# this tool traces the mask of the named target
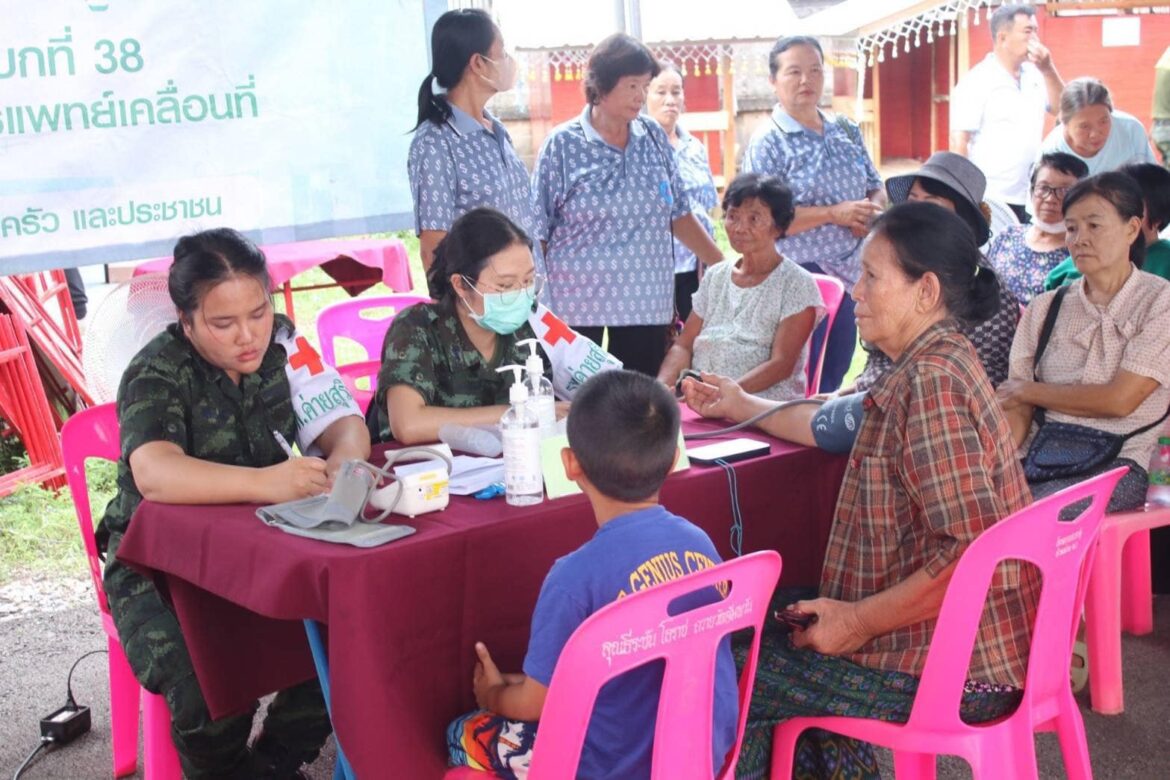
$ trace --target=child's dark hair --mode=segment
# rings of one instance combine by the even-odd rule
[[[614,88],[622,77],[649,75],[652,80],[660,71],[659,64],[650,51],[641,41],[623,33],[615,33],[605,38],[595,46],[588,58],[584,83],[586,102],[595,105]]]
[[[587,478],[600,493],[614,500],[632,502],[648,499],[659,491],[675,461],[680,421],[678,403],[661,383],[646,375],[626,370],[613,370],[600,373],[586,381],[574,396],[567,424],[569,444]]]
[[[912,280],[919,279],[929,272],[938,277],[943,302],[950,316],[965,323],[985,322],[999,310],[1000,284],[995,272],[981,262],[982,257],[972,232],[957,214],[937,204],[925,202],[907,202],[893,207],[875,220],[871,232],[871,239],[880,235],[892,244],[901,271]]]
[[[1137,182],[1142,192],[1146,215],[1146,221],[1160,233],[1170,222],[1170,171],[1160,165],[1149,163],[1133,163],[1120,167],[1120,171],[1129,175]]]
[[[1110,203],[1124,222],[1135,217],[1144,222],[1145,216],[1145,206],[1142,189],[1132,176],[1122,171],[1110,171],[1087,178],[1074,185],[1065,196],[1062,206],[1062,212],[1066,217],[1070,208],[1079,201],[1095,194]],[[1140,230],[1129,248],[1129,259],[1136,267],[1142,268],[1145,258],[1145,241]]]
[[[272,288],[264,255],[254,243],[242,234],[232,228],[215,228],[184,236],[176,243],[173,253],[174,260],[168,272],[168,290],[173,303],[182,314],[188,316],[198,309],[206,293],[212,288],[236,275],[251,276],[260,284],[267,295]]]
[[[725,213],[729,208],[741,206],[748,199],[756,198],[768,208],[776,226],[780,230],[781,236],[785,236],[794,216],[794,200],[791,190],[781,179],[775,176],[755,173],[741,173],[732,180],[725,191],[721,205]]]
[[[531,250],[533,241],[523,230],[502,213],[490,207],[477,207],[458,217],[434,251],[434,259],[427,276],[428,287],[431,297],[437,301],[447,299],[455,294],[449,279],[452,274],[460,274],[475,282],[491,257],[513,244],[523,244]]]
[[[447,11],[438,18],[431,32],[431,51],[432,69],[422,82],[418,94],[418,112],[415,130],[426,121],[442,125],[451,115],[451,108],[445,96],[434,94],[433,86],[436,81],[444,89],[449,90],[458,84],[472,56],[478,54],[486,57],[499,33],[498,28],[485,10],[471,8]]]

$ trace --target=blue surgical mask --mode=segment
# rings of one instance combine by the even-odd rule
[[[470,315],[477,324],[500,335],[511,335],[528,320],[536,294],[535,284],[519,290],[505,292],[481,293],[485,312],[481,316],[468,306]]]

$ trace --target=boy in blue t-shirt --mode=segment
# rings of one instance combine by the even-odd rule
[[[657,493],[678,458],[679,409],[666,387],[647,376],[629,371],[608,371],[589,379],[575,395],[567,423],[569,447],[561,451],[566,476],[578,483],[590,501],[599,527],[592,540],[555,562],[543,584],[534,613],[522,674],[500,674],[484,644],[475,644],[479,659],[474,676],[475,699],[482,709],[455,720],[447,730],[451,764],[487,770],[505,778],[526,777],[538,721],[557,659],[570,636],[587,617],[616,599],[721,562],[711,541],[702,530],[660,506]],[[649,778],[662,664],[650,663],[605,684],[595,704],[576,778]],[[713,764],[718,771],[734,741],[738,712],[736,672],[729,643],[725,637],[717,664],[714,717]],[[717,599],[717,595],[699,593],[691,607]]]

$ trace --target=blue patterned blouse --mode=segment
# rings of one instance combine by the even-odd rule
[[[777,105],[768,120],[755,131],[745,152],[743,166],[745,171],[776,175],[786,182],[793,192],[796,206],[828,206],[845,201],[866,199],[868,193],[882,188],[882,181],[865,148],[856,124],[844,118],[833,120],[822,114],[823,135],[805,128]],[[849,289],[860,276],[859,252],[861,239],[854,237],[848,228],[832,224],[827,224],[777,241],[777,249],[781,254],[800,263],[816,263],[827,273],[841,279]]]
[[[691,211],[672,148],[660,125],[642,116],[630,123],[629,140],[624,150],[608,144],[591,125],[588,104],[580,116],[559,126],[544,140],[533,175],[533,196],[538,219],[537,239],[546,240],[547,306],[572,326],[627,326],[667,324],[673,315],[673,267],[671,223]]]
[[[416,232],[427,230],[447,231],[458,217],[476,207],[489,206],[499,210],[525,230],[537,245],[533,250],[539,261],[539,247],[535,230],[537,222],[532,204],[528,171],[515,151],[509,134],[501,122],[485,110],[484,115],[492,125],[491,132],[463,110],[451,105],[452,115],[441,125],[426,120],[416,131],[409,148],[408,172],[413,200]]]
[[[703,142],[676,124],[676,131],[681,143],[673,149],[683,183],[684,191],[693,213],[708,234],[714,237],[714,224],[709,213],[718,203],[718,193],[710,169],[708,154]],[[675,274],[697,270],[697,256],[676,238],[674,242]]]
[[[1053,269],[1069,256],[1068,250],[1064,247],[1046,252],[1039,252],[1030,248],[1024,240],[1028,225],[1013,225],[998,233],[992,240],[987,251],[988,262],[999,276],[1000,280],[1026,305],[1034,296],[1045,291],[1045,279]]]

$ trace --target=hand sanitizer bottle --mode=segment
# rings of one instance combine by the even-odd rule
[[[539,420],[541,439],[548,438],[556,433],[556,420],[555,397],[552,383],[543,375],[544,363],[537,350],[538,340],[534,338],[516,342],[520,345],[527,345],[531,351],[526,361],[526,383],[529,396],[528,404],[535,412]]]
[[[506,501],[509,505],[525,506],[543,502],[543,487],[540,446],[540,428],[537,416],[528,403],[528,390],[522,378],[523,367],[515,365],[497,368],[499,372],[514,371],[514,381],[509,392],[510,407],[500,420],[503,444]]]

